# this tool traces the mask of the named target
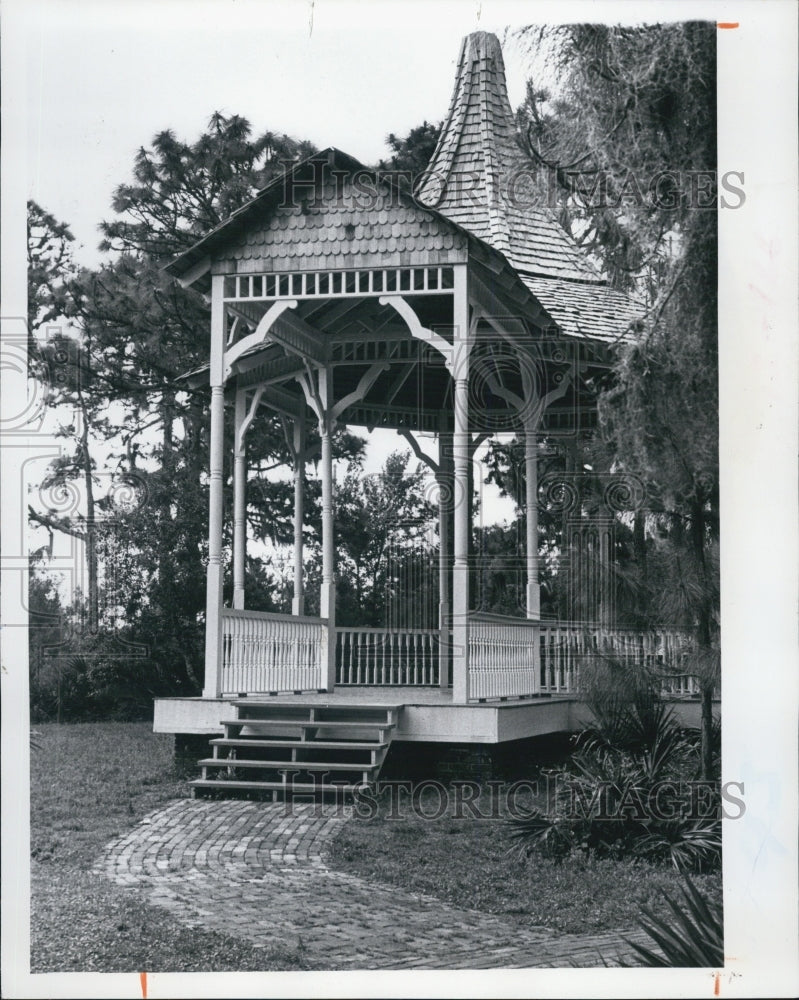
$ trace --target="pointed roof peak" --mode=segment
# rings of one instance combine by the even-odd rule
[[[546,204],[546,193],[518,142],[516,124],[508,94],[502,50],[498,37],[490,32],[479,31],[466,36],[461,43],[452,98],[436,149],[417,192],[420,201],[434,208],[503,253],[519,272],[595,282],[601,279]]]
[[[476,31],[464,37],[461,44],[462,57],[465,53],[471,58],[480,58],[485,57],[502,59],[501,45],[498,38],[494,33],[483,31]]]

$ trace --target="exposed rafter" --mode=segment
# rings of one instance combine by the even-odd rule
[[[376,362],[362,376],[355,390],[345,396],[332,407],[332,417],[337,420],[348,407],[363,400],[382,372],[387,371],[390,367],[389,362]]]

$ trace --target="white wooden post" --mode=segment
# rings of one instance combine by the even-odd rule
[[[212,276],[210,375],[211,394],[210,415],[209,523],[209,536],[207,578],[205,668],[203,698],[217,698],[221,696],[222,630],[221,623],[223,573],[222,556],[224,403],[224,332],[223,276]]]
[[[246,390],[239,389],[236,394],[235,403],[234,443],[234,518],[233,557],[233,608],[241,610],[245,609],[246,524],[246,481],[247,477],[245,436],[243,429],[246,412]]]
[[[468,560],[470,527],[469,520],[469,466],[471,455],[468,413],[469,361],[469,313],[467,272],[466,265],[454,267],[453,298],[453,346],[454,416],[453,450],[454,466],[454,551],[452,583],[453,637],[453,702],[466,703],[469,698],[468,656],[469,652],[469,571]]]
[[[303,560],[304,480],[305,421],[303,413],[295,420],[293,428],[294,474],[294,579],[292,609],[292,615],[304,615]]]
[[[525,505],[526,523],[526,615],[528,619],[540,620],[540,594],[539,571],[538,538],[538,465],[537,461],[538,443],[535,423],[528,421],[525,425],[525,451],[526,501]]]
[[[452,457],[452,447],[451,436],[442,429],[439,435],[438,478],[439,494],[439,673],[439,685],[441,689],[447,689],[449,681],[451,608],[450,595],[450,557],[449,512],[451,507],[453,488]]]
[[[328,621],[326,647],[323,653],[323,667],[326,677],[326,690],[332,691],[335,684],[336,633],[335,628],[336,596],[333,511],[332,408],[332,368],[319,370],[319,396],[322,408],[319,417],[319,428],[321,440],[322,516],[322,579],[320,601],[320,616]]]

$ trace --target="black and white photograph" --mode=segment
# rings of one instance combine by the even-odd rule
[[[36,0],[3,4],[2,369],[3,997],[441,996],[792,997],[799,987],[797,887],[797,132],[796,7],[793,3],[349,2],[343,0]]]

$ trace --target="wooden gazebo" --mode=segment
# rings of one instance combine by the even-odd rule
[[[481,31],[463,40],[451,105],[431,165],[413,194],[332,147],[298,164],[167,267],[182,283],[206,290],[211,300],[210,378],[211,404],[210,506],[204,699],[274,692],[331,692],[337,684],[438,686],[455,704],[534,696],[563,683],[541,659],[549,634],[540,620],[537,537],[539,435],[576,432],[589,425],[595,410],[595,382],[609,362],[609,346],[625,336],[637,314],[629,299],[608,287],[546,204],[546,195],[517,146],[499,42]],[[428,460],[440,483],[439,628],[363,637],[367,630],[337,629],[332,436],[336,424],[399,430],[421,456],[414,432],[435,433],[438,458]],[[496,432],[517,432],[526,442],[526,607],[518,620],[474,615],[469,596],[470,466],[477,445]],[[295,465],[294,613],[282,616],[247,610],[244,583],[247,463],[245,443],[265,407],[285,418]],[[304,615],[302,486],[306,457],[306,428],[314,420],[321,438],[323,568],[319,619]],[[223,448],[225,419],[235,422],[233,607],[223,607]]]

